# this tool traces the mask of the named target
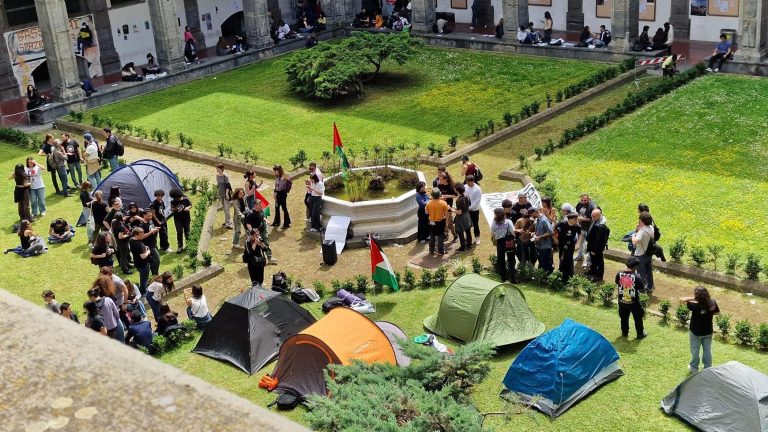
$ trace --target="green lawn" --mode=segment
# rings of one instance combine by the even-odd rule
[[[516,416],[506,423],[501,417],[489,417],[487,424],[504,431],[616,431],[629,430],[680,431],[689,429],[677,419],[666,417],[659,409],[659,402],[674,386],[686,377],[686,366],[689,359],[687,332],[672,326],[663,325],[657,318],[646,318],[646,326],[650,336],[642,341],[621,338],[618,317],[614,308],[602,308],[580,304],[569,298],[528,287],[522,288],[535,315],[550,329],[560,324],[567,316],[592,327],[603,335],[617,348],[626,375],[600,389],[552,422],[541,414]],[[190,343],[175,352],[165,356],[163,360],[185,371],[264,406],[275,397],[257,386],[259,379],[273,368],[271,364],[251,377],[227,364],[189,353],[195,343]],[[379,311],[372,319],[383,319],[399,325],[409,337],[424,333],[421,322],[428,315],[437,309],[444,289],[379,295],[375,302]],[[481,412],[498,411],[504,409],[498,394],[502,387],[501,380],[523,344],[502,350],[491,362],[492,371],[488,379],[475,389],[474,398]],[[768,357],[753,350],[723,343],[717,340],[713,348],[715,364],[737,360],[759,370],[768,369]],[[285,414],[296,421],[304,422],[304,409],[299,409]],[[317,303],[309,307],[316,317],[322,316]]]
[[[590,192],[606,213],[611,227],[613,244],[618,247],[620,237],[636,225],[636,206],[640,201],[648,204],[663,233],[662,244],[668,247],[674,237],[687,236],[690,245],[722,244],[727,252],[756,252],[768,261],[768,244],[755,238],[756,233],[765,232],[768,227],[761,203],[768,194],[768,123],[759,107],[768,105],[768,80],[730,75],[701,78],[602,130],[535,164],[535,170],[548,170],[550,179],[556,181],[561,200],[575,202],[581,192]]]
[[[288,158],[303,148],[311,159],[318,159],[323,150],[331,150],[333,121],[338,124],[345,145],[351,147],[421,143],[424,147],[431,142],[446,145],[452,134],[467,139],[477,126],[492,119],[500,125],[505,111],[516,112],[524,105],[536,100],[544,104],[546,92],[553,96],[557,91],[604,67],[604,64],[512,55],[427,48],[406,66],[386,65],[381,76],[366,86],[364,100],[354,99],[331,104],[303,100],[288,91],[284,69],[290,54],[99,108],[93,112],[120,122],[128,122],[149,130],[155,127],[170,130],[173,142],[177,141],[176,134],[181,131],[193,139],[195,148],[215,153],[219,144],[229,145],[240,151],[250,148],[256,152],[263,164],[276,162],[286,164]]]
[[[43,303],[41,296],[43,290],[49,289],[55,292],[58,303],[70,302],[79,314],[82,309],[82,304],[87,298],[86,293],[98,274],[96,267],[90,263],[90,250],[87,244],[85,227],[78,227],[74,239],[69,243],[49,245],[49,252],[38,257],[22,258],[16,254],[0,255],[0,287],[34,303]],[[0,214],[0,247],[4,251],[20,244],[18,235],[12,232],[12,226],[19,221],[16,206],[13,202],[13,181],[7,179],[17,163],[24,163],[27,156],[34,156],[39,163],[45,166],[45,157],[35,155],[37,151],[27,150],[4,143],[0,143],[0,171],[5,179],[4,187],[0,188],[0,200],[3,210]],[[82,207],[77,192],[67,199],[56,194],[52,186],[49,173],[45,172],[44,179],[46,186],[46,201],[47,211],[45,216],[33,222],[33,231],[47,239],[50,222],[61,216],[74,226],[81,212]],[[161,271],[169,270],[181,262],[181,255],[172,254],[162,254]],[[169,237],[171,243],[175,245],[175,229],[171,223]],[[130,278],[134,282],[138,283],[138,274],[134,273]],[[105,177],[110,172],[104,169],[101,176]]]

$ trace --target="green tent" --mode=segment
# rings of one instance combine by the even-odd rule
[[[427,318],[422,322],[426,329],[440,336],[452,338],[464,342],[478,341],[489,342],[495,347],[511,344],[535,338],[543,333],[545,328],[544,324],[538,321],[526,303],[523,293],[515,286],[485,278],[473,273],[460,277],[449,286],[441,301],[438,313]]]

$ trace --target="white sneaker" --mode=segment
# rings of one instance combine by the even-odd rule
[[[164,250],[162,251],[165,253],[172,253],[173,251],[170,247]]]
[[[475,240],[475,244],[478,245],[480,244],[480,240],[479,238]]]
[[[309,232],[314,233],[319,232],[319,230],[312,228],[311,229],[310,227]]]
[[[273,258],[271,258],[268,260],[268,264],[273,265],[277,265],[278,263],[277,259]]]
[[[40,216],[45,216],[46,214],[46,212],[44,211],[40,213]]]
[[[714,71],[715,73],[719,72],[719,68],[715,68]]]
[[[706,71],[709,72],[713,72],[713,69],[708,67],[707,69],[706,67]]]

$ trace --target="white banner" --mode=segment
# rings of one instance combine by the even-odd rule
[[[501,208],[503,200],[508,199],[514,204],[518,201],[518,193],[523,192],[527,197],[528,201],[533,207],[538,208],[541,206],[541,198],[535,187],[532,183],[528,183],[522,190],[518,191],[487,193],[482,194],[481,209],[490,227],[494,218],[494,208]]]

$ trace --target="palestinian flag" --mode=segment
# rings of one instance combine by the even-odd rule
[[[396,277],[388,260],[374,238],[369,234],[371,258],[372,277],[373,281],[390,287],[394,291],[399,291],[399,286],[397,282]]]
[[[267,219],[270,215],[270,206],[269,208],[270,203],[266,199],[257,189],[255,192],[255,198],[261,202],[263,214]]]
[[[343,150],[343,146],[335,121],[333,127],[333,153],[337,154],[341,161],[342,175],[345,178],[347,178],[347,172],[350,167],[348,160]]]

